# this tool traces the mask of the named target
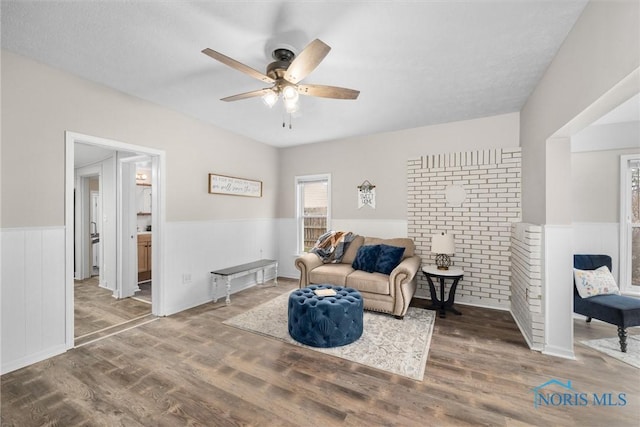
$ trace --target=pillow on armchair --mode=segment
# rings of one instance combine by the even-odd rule
[[[574,275],[576,288],[581,298],[586,298],[598,295],[615,294],[620,296],[620,292],[613,276],[607,266],[602,266],[595,270],[584,270],[574,269]]]

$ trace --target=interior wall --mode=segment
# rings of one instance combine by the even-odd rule
[[[209,301],[213,295],[207,273],[214,269],[253,260],[258,255],[247,250],[249,244],[260,249],[265,258],[277,257],[277,241],[274,237],[278,167],[278,150],[273,147],[239,136],[153,104],[121,93],[2,49],[1,172],[2,265],[11,264],[11,268],[2,268],[2,373],[7,372],[52,356],[66,350],[65,331],[65,259],[74,255],[65,253],[65,132],[70,131],[163,151],[166,155],[166,167],[161,172],[166,178],[165,204],[168,232],[158,259],[165,266],[163,276],[165,303],[159,315],[166,315]],[[255,198],[208,194],[208,172],[259,180],[263,182],[263,197]],[[184,243],[182,235],[207,237]],[[231,226],[241,220],[243,227]],[[56,301],[46,305],[42,301]]]
[[[574,253],[595,253],[606,254],[612,257],[612,273],[615,279],[619,284],[620,238],[619,228],[620,214],[620,156],[628,154],[640,154],[640,148],[633,149],[605,150],[572,153],[572,174],[571,178],[572,196],[573,231],[573,241]]]
[[[618,223],[620,218],[620,156],[627,154],[640,154],[640,147],[635,149],[605,150],[586,152],[573,152],[571,158],[571,196],[572,216],[574,222],[603,223]],[[640,141],[636,142],[640,145]]]
[[[345,139],[280,149],[280,167],[279,182],[282,189],[293,189],[295,176],[323,173],[331,173],[332,185],[332,219],[343,220],[407,220],[407,197],[406,164],[407,159],[430,153],[435,154],[498,147],[519,147],[519,113],[511,113],[490,117]],[[357,188],[366,179],[376,186],[376,209],[357,207]],[[278,218],[295,218],[295,195],[293,191],[281,191],[277,210]]]
[[[279,197],[278,202],[280,270],[285,277],[299,278],[299,273],[294,267],[296,251],[295,195],[294,186],[295,176],[330,173],[332,184],[332,228],[369,236],[388,238],[407,236],[407,160],[421,155],[496,148],[519,147],[519,113],[511,113],[502,115],[379,134],[280,149]],[[357,188],[366,179],[376,186],[376,208],[357,207]]]
[[[573,326],[571,314],[572,294],[572,272],[573,230],[570,222],[565,224],[565,212],[572,199],[560,196],[567,193],[570,182],[558,180],[555,186],[548,181],[567,174],[563,169],[570,168],[570,160],[561,165],[550,160],[548,150],[557,148],[547,142],[552,137],[568,137],[585,127],[587,115],[594,114],[594,120],[626,99],[619,99],[622,92],[631,96],[637,93],[637,81],[628,81],[640,68],[640,2],[623,0],[614,2],[591,1],[586,7],[538,84],[521,110],[521,139],[523,163],[523,222],[543,225],[543,299],[545,303],[545,353],[573,359]],[[555,215],[559,223],[553,223],[550,217]],[[558,205],[550,204],[550,200],[561,201]],[[614,90],[624,84],[623,90]]]
[[[520,148],[502,148],[423,156],[407,160],[409,196],[408,223],[409,235],[416,244],[416,254],[420,256],[423,264],[435,264],[435,258],[431,251],[431,236],[444,230],[455,237],[455,253],[451,258],[452,264],[464,269],[464,279],[459,283],[455,301],[488,307],[509,309],[511,297],[511,228],[513,223],[519,223],[521,216],[521,163]],[[458,204],[446,199],[446,190],[454,185],[465,191],[464,199]],[[428,296],[429,284],[421,274],[418,278],[417,296]]]
[[[278,152],[275,148],[223,130],[156,105],[121,93],[7,51],[2,49],[2,198],[2,227],[55,226],[64,224],[64,131],[71,131],[167,151],[167,172],[166,204],[168,221],[195,221],[235,218],[271,218],[275,217]],[[207,191],[207,173],[218,173],[263,181],[263,198],[254,198],[210,195]],[[42,177],[46,177],[47,185],[42,185]],[[24,188],[30,188],[29,194],[24,193]],[[20,180],[6,178],[20,176]]]
[[[640,66],[640,2],[633,0],[623,0],[614,2],[596,1],[589,2],[544,75],[521,110],[521,143],[523,151],[523,221],[536,224],[545,224],[547,199],[545,186],[546,178],[546,140]]]

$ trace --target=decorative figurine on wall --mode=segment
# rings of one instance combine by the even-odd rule
[[[358,187],[358,207],[359,209],[366,205],[370,206],[370,207],[375,209],[376,205],[375,190],[375,185],[372,185],[367,179]]]

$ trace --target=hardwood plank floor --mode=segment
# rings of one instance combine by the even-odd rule
[[[97,276],[89,279],[74,282],[74,335],[77,339],[81,337],[85,338],[99,331],[107,330],[113,327],[142,317],[151,315],[151,305],[147,303],[131,298],[119,299],[114,298],[112,291],[99,287]]]
[[[188,425],[219,426],[233,425],[292,426],[462,425],[517,426],[523,425],[638,426],[640,422],[640,370],[576,343],[577,361],[565,360],[530,351],[508,312],[459,305],[463,315],[437,318],[423,382],[419,382],[223,325],[221,322],[295,287],[295,281],[279,279],[279,287],[256,287],[234,294],[231,306],[210,303],[131,329],[1,377],[2,426],[83,425],[167,426]],[[533,407],[533,389],[551,379],[570,380],[577,393],[626,393],[626,406],[579,406]],[[616,336],[615,328],[604,324],[576,321],[575,339]]]

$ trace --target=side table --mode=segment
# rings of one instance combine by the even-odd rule
[[[429,284],[432,304],[431,309],[439,310],[439,317],[443,318],[446,317],[446,311],[450,311],[458,315],[463,314],[453,307],[456,288],[459,280],[463,278],[464,273],[462,269],[457,267],[451,267],[447,270],[440,270],[434,265],[430,265],[428,266],[423,266],[422,270],[427,279]],[[452,279],[453,282],[449,291],[448,297],[445,301],[445,279]],[[440,298],[438,299],[436,295],[436,290],[432,278],[439,279],[440,289]]]

